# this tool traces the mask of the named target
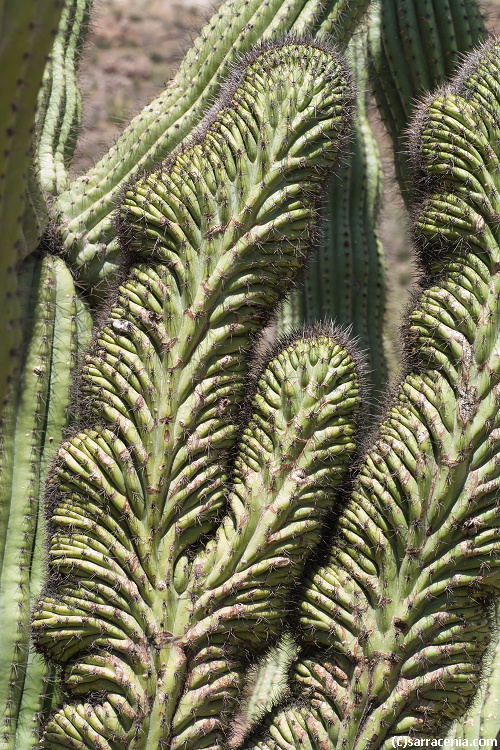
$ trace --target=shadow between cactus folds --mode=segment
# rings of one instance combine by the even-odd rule
[[[251,336],[260,329],[304,262],[324,182],[344,146],[352,102],[349,77],[335,53],[326,44],[292,39],[259,47],[235,70],[227,91],[188,144],[159,169],[137,181],[125,194],[119,230],[134,259],[117,299],[86,360],[81,380],[93,426],[79,432],[61,446],[49,483],[51,580],[34,616],[33,631],[38,648],[63,668],[62,681],[69,698],[47,725],[42,744],[46,748],[182,748],[218,747],[251,656],[276,639],[283,628],[290,588],[318,538],[320,524],[353,452],[354,413],[359,401],[358,378],[351,355],[323,329],[295,341],[268,366],[256,391],[250,432],[243,432],[233,468],[240,413],[249,376],[248,354]],[[229,498],[229,512],[212,542],[207,540]],[[234,490],[227,498],[228,479],[234,475]],[[272,429],[278,424],[285,430],[280,440]]]

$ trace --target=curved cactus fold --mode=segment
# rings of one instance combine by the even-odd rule
[[[195,42],[175,78],[158,98],[152,102],[133,120],[114,146],[97,165],[58,196],[55,209],[61,216],[59,231],[70,261],[84,284],[91,287],[115,275],[120,262],[120,247],[113,228],[112,215],[125,184],[143,170],[150,169],[174,150],[189,131],[198,125],[203,113],[218,94],[223,91],[228,70],[260,40],[277,38],[287,33],[333,34],[339,43],[346,44],[367,8],[370,0],[326,0],[268,0],[264,3],[259,0],[227,0],[218,10]]]
[[[327,562],[307,575],[299,613],[303,642],[309,649],[294,669],[295,683],[309,705],[280,710],[268,719],[269,736],[250,745],[261,749],[301,747],[388,748],[411,738],[438,738],[475,698],[490,634],[488,603],[499,590],[500,509],[498,503],[500,480],[499,428],[500,376],[499,342],[500,318],[500,258],[498,173],[500,118],[498,114],[500,59],[498,42],[491,42],[474,55],[453,84],[421,109],[411,144],[425,193],[414,224],[428,278],[418,304],[410,314],[406,335],[410,366],[373,444],[363,461],[350,499],[339,520],[339,529]]]
[[[126,741],[131,748],[218,747],[231,702],[243,682],[249,649],[263,647],[281,632],[288,590],[319,533],[319,525],[328,505],[324,484],[336,485],[353,451],[353,410],[358,402],[358,387],[352,357],[323,333],[295,342],[267,368],[257,392],[254,415],[263,447],[254,447],[244,432],[228,513],[214,541],[200,547],[225,504],[231,454],[239,432],[235,420],[244,398],[248,372],[249,337],[259,329],[305,259],[322,185],[342,146],[351,105],[349,79],[336,54],[323,44],[286,41],[256,49],[234,73],[222,97],[187,144],[161,167],[128,189],[121,212],[120,230],[135,260],[83,369],[82,385],[95,426],[79,432],[62,446],[49,483],[52,500],[50,564],[55,581],[37,607],[32,628],[39,648],[64,667],[63,686],[75,697],[50,720],[44,736],[45,748],[111,748]],[[289,455],[285,464],[264,421],[290,422]],[[302,410],[290,418],[290,399],[300,383],[304,390]],[[237,553],[242,532],[250,543],[244,557]],[[303,525],[302,545],[290,545],[294,532]],[[258,450],[271,453],[260,468]],[[258,593],[263,587],[275,597],[270,601]],[[287,359],[297,376],[286,373]]]
[[[492,639],[485,660],[484,676],[481,684],[480,690],[467,714],[455,724],[447,735],[448,739],[455,741],[456,745],[481,746],[487,743],[479,743],[479,740],[487,740],[500,739],[500,703],[498,682],[500,673],[500,632],[499,628],[500,616],[500,599],[497,598],[493,606],[493,610],[491,614],[492,622]]]

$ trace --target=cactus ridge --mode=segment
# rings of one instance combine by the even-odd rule
[[[26,253],[26,240],[23,234],[22,222],[26,206],[26,187],[37,94],[41,81],[43,68],[53,40],[53,30],[57,25],[61,11],[60,3],[56,0],[22,0],[21,4],[3,4],[1,11],[1,44],[0,61],[2,70],[11,69],[17,71],[15,76],[6,77],[0,96],[0,117],[3,124],[0,165],[0,218],[2,225],[2,252],[0,256],[0,274],[6,281],[0,300],[0,334],[2,338],[4,355],[0,359],[0,404],[3,408],[8,384],[17,366],[19,350],[22,340],[22,324],[17,279],[16,264]]]
[[[337,344],[315,339],[308,343],[312,383],[303,375],[305,395],[319,398],[316,410],[311,402],[305,416],[304,467],[294,453],[302,443],[292,433],[290,467],[276,462],[276,507],[266,512],[245,482],[249,471],[269,482],[267,465],[259,469],[249,436],[242,439],[248,455],[235,463],[238,482],[229,501],[229,514],[213,542],[199,551],[203,535],[211,530],[225,504],[230,454],[239,433],[235,416],[243,400],[249,369],[245,354],[250,333],[257,331],[304,261],[322,185],[344,142],[351,101],[349,77],[337,57],[326,45],[283,40],[255,51],[236,72],[230,90],[186,145],[160,168],[137,181],[126,193],[118,227],[134,259],[106,322],[86,358],[81,380],[95,424],[63,443],[49,483],[51,518],[50,564],[53,581],[36,610],[33,626],[37,646],[63,667],[63,685],[73,698],[54,715],[44,734],[44,747],[107,748],[126,741],[132,747],[218,747],[227,712],[243,682],[247,656],[241,640],[246,632],[248,650],[263,647],[275,629],[277,638],[283,623],[287,587],[316,540],[328,500],[323,481],[334,487],[352,452],[353,419],[349,414],[357,405],[357,380],[352,359]],[[303,543],[293,552],[290,534],[303,524]],[[249,548],[244,560],[237,552],[241,533],[249,536]],[[268,452],[271,437],[261,418],[259,434]],[[333,455],[328,473],[323,469],[326,448]],[[306,428],[317,423],[318,447]],[[279,410],[279,389],[270,405]]]
[[[457,741],[462,740],[462,745],[466,739],[470,745],[479,746],[478,740],[497,738],[500,731],[500,715],[498,695],[498,680],[500,661],[500,647],[499,616],[500,600],[497,598],[492,605],[491,617],[492,637],[483,665],[483,676],[479,692],[467,714],[459,720],[455,724],[446,736]]]
[[[341,516],[329,563],[316,567],[307,578],[299,610],[306,655],[294,668],[295,688],[312,707],[289,706],[268,717],[269,737],[252,741],[248,747],[269,748],[313,747],[390,748],[395,738],[439,737],[475,698],[490,635],[489,600],[498,593],[499,507],[499,332],[500,299],[498,215],[498,131],[498,42],[490,42],[473,57],[467,73],[426,103],[413,130],[412,150],[416,155],[424,197],[416,213],[415,232],[430,278],[408,320],[406,336],[410,366],[376,438],[360,468],[350,500]]]
[[[60,227],[61,239],[71,263],[84,283],[91,287],[116,273],[119,262],[120,247],[113,228],[112,215],[124,186],[133,176],[153,167],[172,152],[186,135],[198,124],[207,108],[223,90],[229,68],[261,40],[272,39],[287,33],[325,35],[339,29],[339,41],[343,34],[347,42],[357,23],[368,7],[368,0],[354,3],[343,0],[329,0],[326,4],[317,0],[271,0],[263,4],[258,0],[250,0],[241,7],[238,0],[229,0],[221,6],[195,42],[175,78],[165,91],[136,117],[106,156],[83,177],[77,180],[58,197],[55,211],[66,218]]]
[[[79,347],[84,346],[91,326],[87,320],[86,330],[77,331],[77,309],[77,297],[72,278],[62,259],[48,257],[28,261],[21,279],[27,325],[25,358],[21,368],[22,376],[17,389],[11,387],[1,426],[2,444],[0,459],[0,502],[3,534],[0,544],[0,582],[1,666],[0,706],[3,736],[6,748],[26,748],[35,746],[41,725],[47,718],[53,688],[47,681],[47,671],[39,657],[29,653],[29,623],[33,604],[41,592],[44,572],[42,520],[43,510],[39,505],[48,466],[62,436],[63,428],[67,425],[71,378],[75,367]]]

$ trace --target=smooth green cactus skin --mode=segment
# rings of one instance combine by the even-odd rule
[[[368,118],[368,77],[366,49],[367,43],[366,34],[362,29],[351,41],[348,47],[348,59],[356,81],[358,94],[349,159],[330,182],[322,212],[323,237],[303,280],[285,304],[280,320],[281,325],[299,325],[325,319],[334,319],[339,325],[352,326],[352,335],[357,338],[359,348],[366,352],[369,377],[374,394],[379,396],[388,379],[383,330],[386,307],[386,275],[384,251],[379,236],[378,226],[383,190],[383,178],[380,154]]]
[[[379,0],[370,12],[370,60],[372,68],[371,82],[379,110],[393,144],[396,175],[402,195],[407,205],[411,205],[413,193],[406,142],[406,132],[417,103],[422,96],[444,82],[456,69],[462,55],[486,38],[486,31],[477,2],[473,0]]]
[[[37,646],[64,667],[63,685],[75,697],[55,714],[45,730],[44,747],[114,747],[116,742],[139,748],[219,747],[228,712],[243,683],[249,649],[260,650],[282,630],[287,596],[319,534],[321,521],[331,502],[324,488],[337,485],[354,450],[352,412],[358,404],[358,380],[351,356],[326,335],[300,338],[267,367],[256,393],[252,426],[242,434],[228,514],[212,543],[197,551],[225,503],[229,453],[239,433],[234,419],[246,393],[248,336],[266,321],[266,310],[276,303],[309,247],[318,193],[342,146],[350,104],[350,85],[336,55],[319,43],[274,43],[254,52],[235,73],[227,92],[184,148],[163,167],[138,181],[125,195],[120,231],[136,260],[83,368],[82,385],[98,427],[79,432],[61,447],[50,484],[54,487],[50,566],[60,585],[48,590],[36,610],[33,626]],[[96,688],[105,695],[95,706],[84,702]]]
[[[268,718],[270,736],[249,745],[260,748],[321,747],[323,741],[334,747],[389,749],[395,741],[440,737],[475,697],[490,633],[488,603],[499,590],[499,401],[500,246],[498,232],[498,150],[499,44],[492,42],[477,53],[449,88],[421,109],[411,145],[426,195],[416,214],[415,231],[430,279],[409,319],[406,334],[410,366],[374,442],[362,464],[349,501],[339,520],[339,533],[332,546],[329,561],[307,574],[299,614],[306,654],[295,666],[295,679],[313,708],[290,708]]]
[[[25,209],[27,181],[36,103],[45,61],[50,50],[61,11],[61,4],[56,0],[20,0],[14,3],[6,1],[0,8],[0,69],[12,71],[11,75],[3,75],[0,97],[0,121],[2,125],[0,156],[0,224],[2,228],[2,251],[0,255],[0,276],[3,280],[0,298],[0,335],[2,342],[2,355],[0,359],[0,409],[2,408],[9,380],[14,372],[17,361],[17,351],[22,339],[16,268],[17,261],[24,253],[25,241],[22,231],[22,220]]]
[[[112,213],[125,184],[135,175],[164,159],[199,121],[207,106],[218,94],[231,65],[260,40],[270,39],[287,33],[334,34],[339,42],[346,44],[368,6],[368,0],[329,0],[325,3],[318,0],[247,0],[228,0],[218,10],[195,43],[175,78],[162,95],[150,104],[134,119],[114,146],[98,164],[59,196],[56,208],[64,218],[60,228],[61,237],[71,262],[83,282],[91,287],[114,275],[119,264],[120,247],[113,230]]]

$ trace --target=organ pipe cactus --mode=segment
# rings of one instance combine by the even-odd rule
[[[137,117],[101,162],[72,184],[67,176],[81,110],[76,75],[92,2],[73,0],[49,8],[23,0],[4,12],[2,53],[37,62],[39,77],[15,85],[31,99],[10,99],[4,139],[6,165],[3,211],[8,272],[2,278],[4,342],[1,451],[0,747],[4,749],[233,748],[386,748],[421,738],[494,739],[498,732],[498,433],[499,332],[498,145],[499,44],[493,40],[470,57],[452,82],[419,104],[410,137],[416,192],[409,193],[408,165],[401,157],[401,140],[419,94],[442,81],[484,32],[475,3],[452,0],[438,6],[426,0],[382,0],[380,6],[331,0],[227,0],[203,31],[170,87]],[[366,415],[374,416],[369,389],[384,386],[384,260],[376,225],[380,198],[380,165],[367,114],[367,59],[377,100],[395,143],[397,172],[406,203],[413,206],[414,237],[421,269],[420,293],[405,325],[406,371],[371,439],[363,437]],[[292,302],[295,326],[266,349],[259,333],[290,291],[319,243],[301,302]],[[59,26],[42,79],[41,64],[57,21]],[[366,353],[360,355],[345,329],[349,322]],[[415,71],[402,65],[415,57]]]

